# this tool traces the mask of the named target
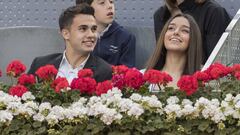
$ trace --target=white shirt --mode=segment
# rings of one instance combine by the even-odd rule
[[[99,37],[98,38],[102,37],[104,34],[105,33],[106,33],[112,24],[109,24],[103,31],[99,33]]]
[[[70,85],[73,79],[78,77],[78,71],[82,69],[83,69],[83,68],[85,65],[90,55],[90,53],[88,56],[78,67],[74,68],[70,65],[66,57],[66,51],[64,51],[62,60],[59,67],[57,75],[57,77],[65,77]]]

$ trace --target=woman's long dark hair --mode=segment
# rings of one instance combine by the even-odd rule
[[[165,63],[166,59],[166,55],[167,51],[164,44],[164,40],[165,34],[167,31],[169,25],[172,20],[177,17],[183,17],[187,19],[190,25],[190,36],[188,48],[186,52],[187,53],[187,57],[186,64],[184,69],[183,74],[191,74],[200,69],[202,61],[202,44],[201,33],[199,29],[198,25],[193,18],[193,17],[187,14],[179,14],[175,16],[170,18],[166,23],[163,28],[159,38],[157,42],[157,45],[154,52],[150,58],[147,63],[147,70],[150,69],[156,69],[161,70],[163,67]]]

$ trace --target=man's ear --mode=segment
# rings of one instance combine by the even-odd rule
[[[68,29],[62,29],[61,32],[61,34],[65,40],[69,39],[70,37],[70,33]]]

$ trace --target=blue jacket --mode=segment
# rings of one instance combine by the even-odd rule
[[[134,67],[135,65],[135,47],[136,41],[135,36],[131,34],[125,29],[117,23],[114,20],[112,24],[109,28],[98,40],[98,41],[93,53],[95,55],[100,57],[106,61],[110,64],[115,65],[125,65],[129,67]]]

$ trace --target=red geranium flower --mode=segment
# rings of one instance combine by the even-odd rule
[[[96,91],[96,95],[100,96],[102,94],[107,93],[107,91],[112,89],[113,87],[111,81],[108,80],[97,84]]]
[[[112,80],[113,86],[118,88],[121,89],[125,86],[125,84],[124,75],[122,74],[115,74],[114,76],[113,74]]]
[[[55,91],[56,93],[60,93],[62,89],[67,89],[65,88],[69,87],[69,84],[66,78],[61,77],[57,77],[59,78],[55,79],[51,85],[51,86]]]
[[[234,75],[239,81],[240,79],[240,72],[236,72]]]
[[[53,80],[57,74],[58,71],[57,70],[53,65],[47,65],[40,67],[35,73],[40,79],[45,80]]]
[[[2,71],[0,69],[0,78],[2,75]]]
[[[208,74],[204,72],[198,71],[196,72],[195,72],[193,76],[197,78],[196,79],[199,81],[203,81],[206,82],[210,80],[210,78]]]
[[[89,77],[84,77],[86,78],[77,78],[73,79],[73,81],[71,83],[71,87],[72,89],[76,89],[81,90],[79,91],[83,94],[87,93],[86,94],[92,95],[95,91],[96,85],[97,84],[95,80],[94,79]]]
[[[149,69],[151,70],[147,70],[144,74],[144,80],[152,84],[158,84],[163,81],[163,77],[160,71],[159,70]]]
[[[18,79],[18,84],[25,85],[32,85],[36,83],[35,77],[31,74],[30,75],[26,74],[22,74]]]
[[[91,69],[81,69],[83,70],[79,70],[78,75],[79,78],[88,77],[93,77],[93,73]]]
[[[234,64],[233,67],[232,67],[234,72],[240,72],[240,64]]]
[[[162,72],[158,70],[151,69],[147,71],[144,73],[144,80],[147,81],[152,84],[162,84],[166,85],[168,82],[172,81],[172,77],[166,73],[164,72]]]
[[[232,69],[223,65],[219,63],[215,63],[211,65],[210,66],[207,70],[203,71],[208,74],[210,78],[210,80],[217,79],[218,79],[227,75],[232,72]]]
[[[118,65],[120,66],[112,66],[113,75],[114,74],[125,74],[128,70],[129,68],[127,66],[123,65]]]
[[[171,76],[165,72],[161,72],[163,77],[163,82],[159,84],[161,84],[165,85],[173,80]]]
[[[26,67],[22,62],[18,60],[15,60],[11,62],[7,67],[6,71],[7,75],[15,77],[17,77],[23,73],[25,72],[26,68]]]
[[[143,78],[143,74],[138,70],[134,68],[133,69],[129,69],[126,73],[124,79],[125,77],[125,82],[126,86],[131,88],[138,89],[145,83]]]
[[[185,92],[186,94],[186,95],[190,96],[191,95],[197,91],[198,85],[197,79],[193,76],[187,75],[185,75],[181,77],[178,82],[177,85],[180,89],[180,90]]]
[[[12,86],[9,90],[9,94],[13,96],[23,97],[21,96],[29,90],[25,87],[26,86],[21,85],[15,85],[17,86]]]

